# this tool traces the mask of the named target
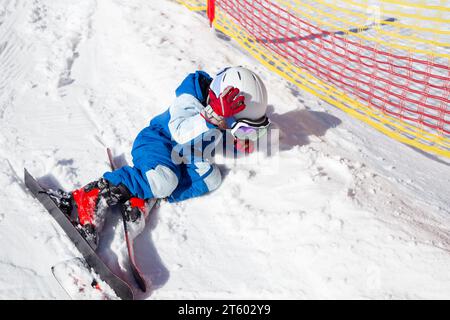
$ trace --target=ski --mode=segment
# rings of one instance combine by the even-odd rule
[[[110,286],[106,282],[99,280],[99,276],[95,274],[91,267],[87,265],[86,261],[80,258],[76,258],[58,263],[51,268],[53,275],[60,285],[66,292],[71,299],[78,300],[115,300],[119,299]]]
[[[83,257],[87,265],[93,270],[95,274],[98,274],[101,280],[108,284],[118,297],[124,300],[133,300],[134,298],[133,291],[127,283],[114,274],[97,254],[94,249],[78,230],[65,214],[62,212],[45,189],[41,187],[34,177],[25,169],[24,172],[24,178],[26,186],[37,200],[46,208],[49,213],[58,223],[77,248]]]
[[[126,221],[125,213],[123,209],[121,209],[122,218],[126,243],[129,260],[130,265],[133,276],[140,289],[145,293],[151,285],[145,278],[137,263],[135,258],[134,245],[134,239],[132,239],[129,233]],[[112,152],[110,148],[107,148],[107,152],[110,164],[112,170],[116,170],[118,168],[114,161]],[[157,200],[153,200],[149,203],[148,201],[149,211],[151,211],[157,203]]]

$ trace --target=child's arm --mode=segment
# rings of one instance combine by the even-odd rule
[[[170,115],[170,119],[168,125],[173,140],[179,144],[184,144],[189,142],[212,129],[218,128],[212,124],[207,122],[199,113],[203,109],[203,105],[194,97],[188,94],[183,94],[177,98],[169,109]]]

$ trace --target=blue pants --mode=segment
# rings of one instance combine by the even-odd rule
[[[167,198],[171,202],[181,201],[190,198],[199,196],[216,189],[221,184],[221,175],[217,166],[208,162],[196,162],[188,164],[173,164],[171,155],[173,147],[172,142],[164,134],[162,130],[149,126],[141,131],[135,140],[131,154],[133,158],[133,166],[125,166],[112,172],[107,172],[102,176],[114,185],[123,184],[127,187],[134,196],[144,199],[157,198]]]

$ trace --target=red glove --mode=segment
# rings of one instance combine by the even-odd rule
[[[209,92],[209,104],[213,110],[217,115],[221,117],[226,118],[230,117],[244,110],[246,106],[244,101],[246,97],[242,96],[238,96],[240,89],[228,86],[217,98],[215,94],[211,89]]]

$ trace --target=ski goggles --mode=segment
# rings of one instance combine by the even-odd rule
[[[267,133],[268,129],[270,125],[270,122],[267,116],[265,116],[259,120],[241,119],[237,120],[231,127],[230,131],[232,135],[236,138],[240,140],[245,140],[256,141]]]

